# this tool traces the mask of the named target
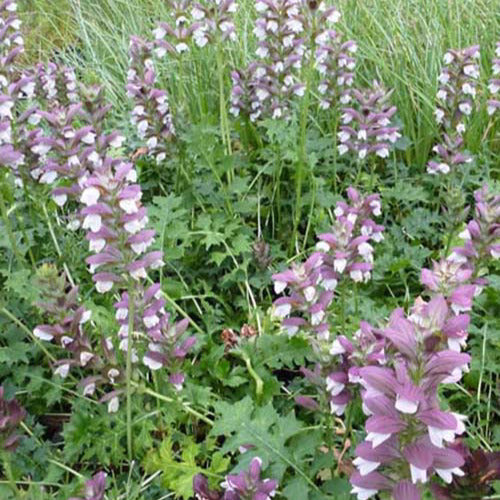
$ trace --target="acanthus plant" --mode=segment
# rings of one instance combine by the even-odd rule
[[[157,163],[161,163],[167,156],[167,146],[169,142],[175,135],[175,128],[170,110],[168,96],[166,91],[155,87],[156,75],[153,59],[153,44],[134,36],[130,38],[129,57],[129,69],[127,75],[127,96],[132,99],[134,106],[131,115],[131,123],[136,126],[140,140],[145,141],[148,154],[153,155]]]
[[[322,110],[333,109],[338,112],[341,105],[345,105],[351,101],[351,90],[354,80],[356,63],[355,54],[357,50],[357,43],[352,40],[345,41],[342,33],[333,29],[341,17],[340,11],[334,6],[329,5],[324,1],[302,1],[299,14],[295,18],[295,22],[299,22],[303,25],[304,51],[304,63],[305,69],[309,74],[305,76],[310,88],[314,69],[319,73],[319,82],[317,88],[319,95],[319,105]]]
[[[436,96],[437,100],[437,106],[435,112],[435,118],[441,132],[441,143],[434,146],[433,151],[436,155],[435,159],[428,162],[427,172],[434,175],[447,174],[452,170],[471,162],[473,158],[464,150],[464,136],[467,129],[467,123],[474,110],[477,92],[477,81],[480,75],[478,61],[480,55],[479,46],[473,46],[460,50],[449,50],[444,57],[444,66],[439,76],[439,82],[440,86]]]
[[[165,303],[158,284],[146,285],[147,268],[157,269],[163,265],[161,251],[147,251],[154,241],[154,231],[147,229],[147,212],[140,202],[142,195],[140,186],[136,183],[137,175],[133,165],[121,159],[109,156],[109,147],[121,136],[115,132],[108,134],[101,133],[92,126],[92,131],[88,132],[89,142],[78,157],[79,165],[83,167],[83,173],[74,184],[62,189],[79,193],[79,200],[83,206],[80,212],[82,228],[87,231],[86,238],[93,254],[86,259],[98,293],[106,293],[114,289],[121,290],[121,300],[115,304],[117,319],[120,325],[119,336],[121,349],[127,352],[127,366],[134,362],[141,355],[145,364],[153,369],[159,369],[168,362],[171,368],[177,368],[178,364],[172,360],[182,360],[193,343],[193,337],[176,345],[187,326],[187,320],[172,326],[164,307]],[[140,342],[139,346],[150,342],[149,348],[138,354],[129,341],[129,329]],[[85,117],[92,124],[104,111],[97,105],[94,110],[88,102],[86,108],[90,114]],[[182,386],[183,378],[182,373],[176,372],[170,375],[172,384],[178,389]],[[75,182],[75,177],[68,176],[69,182]],[[54,195],[60,194],[56,187]],[[113,409],[118,409],[116,400]]]
[[[68,500],[104,500],[105,496],[106,488],[107,476],[105,472],[98,472],[90,479],[86,481],[83,490],[83,497],[72,497]]]
[[[23,101],[31,98],[34,94],[35,84],[33,77],[19,71],[15,65],[16,58],[23,53],[24,47],[23,37],[20,32],[21,22],[17,15],[17,3],[12,0],[4,0],[0,6],[0,58],[1,62],[0,75],[0,163],[11,168],[20,184],[24,175],[25,157],[23,148],[19,148],[20,142],[24,147],[25,131],[25,122],[29,120],[30,112],[28,111],[20,117],[19,123],[15,122],[16,107],[20,106]]]
[[[104,119],[110,108],[99,87],[74,87],[73,71],[51,65],[45,69],[38,66],[38,107],[30,108],[30,113],[41,119],[44,126],[32,141],[31,151],[38,156],[22,155],[11,143],[1,148],[2,163],[17,167],[22,165],[29,170],[40,167],[39,182],[52,185],[52,196],[56,204],[67,212],[73,229],[80,227],[85,230],[91,254],[86,260],[97,291],[101,294],[117,290],[121,299],[115,304],[117,320],[120,326],[117,341],[108,339],[100,346],[92,346],[83,330],[83,320],[88,318],[88,312],[76,307],[76,289],[71,289],[69,310],[50,311],[48,324],[35,328],[34,334],[44,340],[57,339],[72,355],[58,363],[56,370],[59,375],[66,376],[71,365],[95,369],[81,384],[86,395],[92,394],[99,385],[106,390],[110,385],[113,390],[100,398],[108,403],[108,409],[113,412],[118,410],[120,394],[127,393],[127,436],[129,455],[131,451],[131,366],[140,358],[152,371],[168,366],[170,386],[179,391],[185,381],[181,363],[194,344],[194,337],[184,338],[188,320],[173,324],[165,308],[165,302],[159,284],[148,284],[148,271],[162,268],[162,251],[147,251],[154,242],[155,231],[147,229],[147,209],[141,205],[142,190],[137,182],[137,173],[132,164],[115,156],[115,149],[123,143],[124,137],[116,131],[104,132]],[[23,118],[23,110],[16,107],[14,98],[5,97],[5,119],[16,127],[18,117]],[[126,352],[126,367],[117,367],[112,347],[117,347]],[[20,82],[12,71],[8,76],[15,81],[7,87],[19,92]],[[125,387],[114,390],[112,386],[124,375]],[[74,213],[70,200],[81,203],[81,209]]]
[[[346,68],[353,69],[353,61],[351,57],[339,52],[345,50],[352,52],[355,44],[348,42],[340,47],[339,38],[334,31],[325,28],[337,23],[340,17],[339,11],[325,2],[304,2],[297,0],[264,0],[256,2],[256,9],[259,16],[253,31],[259,41],[256,53],[257,59],[250,62],[246,68],[232,71],[231,113],[235,116],[243,114],[249,117],[252,122],[268,117],[275,119],[290,118],[290,110],[293,100],[304,96],[312,76],[311,68],[317,66],[324,78],[320,85],[321,93],[326,95],[321,102],[331,104],[332,99],[333,79],[336,87],[349,86],[352,82],[351,74],[341,69],[345,62]],[[340,73],[334,76],[333,71]]]
[[[488,114],[492,116],[500,110],[500,46],[500,42],[497,42],[496,46],[495,55],[492,65],[492,76],[489,82],[488,89],[490,93],[489,98],[487,102],[487,110]]]
[[[155,52],[158,57],[164,57],[167,53],[171,55],[177,56],[189,51],[189,45],[194,34],[197,30],[202,34],[198,36],[198,43],[202,43],[203,32],[201,23],[195,23],[191,15],[192,0],[180,0],[169,2],[169,8],[170,22],[161,21],[153,31],[155,42]]]
[[[236,116],[243,112],[253,121],[267,116],[277,119],[288,116],[291,98],[295,95],[304,96],[305,85],[300,78],[300,73],[305,49],[303,35],[304,26],[301,20],[296,17],[300,14],[301,3],[297,0],[259,0],[255,6],[259,16],[255,23],[254,33],[258,41],[256,52],[257,59],[249,64],[247,68],[242,71],[235,70],[232,74],[233,86],[231,94],[231,113]]]
[[[201,49],[211,45],[216,47],[217,68],[219,88],[220,126],[222,141],[228,154],[232,154],[230,131],[227,114],[224,87],[224,74],[225,70],[223,48],[225,42],[236,40],[234,20],[234,15],[238,7],[236,0],[198,1],[186,0],[176,1],[172,0],[169,4],[171,8],[170,14],[171,18],[170,22],[161,21],[153,31],[155,40],[153,44],[155,47],[154,52],[159,58],[163,58],[166,54],[182,59],[182,55],[190,49],[191,40]],[[181,59],[180,64],[184,64]],[[146,82],[149,87],[150,82]]]
[[[430,485],[432,493],[437,500],[457,500],[466,498],[470,500],[479,500],[489,495],[493,494],[493,489],[494,483],[500,479],[500,452],[485,452],[481,450],[472,451],[462,443],[456,443],[455,450],[463,456],[465,462],[462,468],[464,472],[464,476],[454,477],[452,483],[445,486],[434,484]]]
[[[156,47],[155,52],[158,57],[162,57],[168,54],[177,56],[189,51],[191,39],[200,49],[210,43],[228,40],[235,41],[235,32],[233,16],[237,9],[237,4],[235,0],[200,1],[182,0],[180,1],[169,1],[171,22],[161,21],[153,31]]]
[[[78,286],[68,286],[65,274],[59,275],[55,267],[49,266],[44,266],[38,270],[38,285],[41,292],[42,301],[37,304],[38,308],[47,316],[49,322],[35,327],[33,334],[40,340],[54,342],[67,352],[67,358],[59,359],[54,365],[54,374],[64,378],[77,368],[92,374],[83,378],[79,383],[84,396],[93,396],[98,388],[104,389],[104,395],[101,401],[106,401],[108,405],[108,411],[113,412],[117,411],[119,404],[119,396],[123,391],[124,372],[117,360],[111,336],[103,337],[97,345],[92,345],[91,336],[85,331],[91,317],[91,312],[78,302]],[[108,386],[112,391],[107,390]]]
[[[242,471],[237,474],[229,474],[221,484],[224,491],[212,490],[210,489],[207,478],[201,474],[197,474],[193,479],[193,488],[195,496],[199,500],[271,500],[275,495],[278,482],[273,479],[261,479],[262,460],[258,457],[252,459],[247,470]]]
[[[354,55],[357,50],[357,45],[354,41],[350,40],[343,42],[342,36],[339,32],[332,30],[328,30],[316,36],[316,41],[318,45],[315,55],[316,61],[316,68],[320,75],[320,81],[318,85],[318,91],[320,95],[320,108],[326,110],[334,108],[338,111],[342,105],[347,105],[352,99],[352,87],[354,80],[354,73],[356,62]]]
[[[25,417],[25,411],[15,398],[7,399],[5,397],[5,390],[3,386],[0,386],[0,453],[9,452],[13,452],[19,444],[20,436],[18,433],[18,427]]]
[[[350,152],[354,153],[360,162],[369,158],[379,157],[384,159],[388,157],[396,142],[401,137],[400,128],[393,120],[398,109],[390,103],[391,91],[387,92],[378,82],[374,82],[372,87],[364,90],[353,89],[350,107],[343,108],[341,120],[342,124],[339,128],[338,137],[340,143],[337,148],[340,155]]]
[[[289,296],[278,298],[274,303],[274,314],[282,319],[282,326],[289,335],[304,334],[309,341],[316,355],[318,365],[314,372],[304,369],[304,374],[324,395],[333,414],[342,415],[351,395],[347,388],[347,379],[341,368],[333,362],[337,349],[337,341],[331,342],[331,320],[329,316],[328,309],[333,300],[337,286],[346,282],[363,283],[370,279],[373,266],[373,243],[380,242],[383,238],[384,227],[376,223],[371,217],[381,215],[381,203],[378,195],[374,194],[363,197],[352,187],[347,190],[349,202],[338,202],[335,211],[336,218],[329,233],[319,234],[316,250],[303,264],[295,265],[290,269],[273,275],[275,293],[281,293],[289,287],[291,292]],[[316,402],[300,396],[298,402],[306,407],[315,408]]]
[[[7,399],[5,396],[5,389],[3,385],[0,385],[0,459],[3,469],[3,473],[12,492],[16,497],[19,495],[11,465],[11,455],[18,447],[21,437],[18,433],[18,428],[24,420],[26,413],[24,409],[19,403],[15,397]]]
[[[462,351],[466,346],[467,332],[474,297],[480,293],[486,282],[480,275],[489,260],[499,258],[500,218],[500,197],[489,193],[486,187],[475,192],[476,205],[475,217],[463,232],[464,246],[455,248],[448,257],[434,264],[433,270],[423,268],[421,280],[426,289],[427,300],[419,296],[407,315],[401,308],[392,313],[388,326],[377,331],[377,338],[384,343],[383,357],[369,366],[355,367],[355,374],[362,388],[361,395],[364,411],[367,416],[365,441],[357,447],[355,464],[359,469],[350,478],[359,500],[366,500],[381,491],[390,491],[394,500],[420,500],[427,482],[436,474],[446,483],[451,483],[454,476],[463,476],[464,456],[455,449],[456,437],[464,433],[466,417],[442,408],[438,395],[440,387],[444,384],[459,382],[470,361],[470,356]]]

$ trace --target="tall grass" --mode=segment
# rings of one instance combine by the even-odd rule
[[[420,169],[426,162],[436,131],[433,115],[437,79],[445,49],[481,43],[484,70],[488,73],[495,42],[500,39],[500,11],[498,2],[493,0],[337,0],[337,4],[343,14],[339,29],[359,43],[359,83],[367,84],[376,78],[394,90],[393,99],[404,125],[404,133],[412,142],[406,153],[406,162]],[[35,48],[48,57],[56,50],[62,60],[79,68],[87,81],[98,80],[106,86],[118,117],[125,111],[127,104],[124,93],[129,35],[136,34],[151,38],[151,32],[156,20],[165,19],[169,3],[163,0],[30,0],[27,5],[32,19],[44,19],[39,28],[41,43]],[[195,51],[181,61],[170,60],[163,65],[162,74],[175,106],[187,112],[189,119],[213,123],[218,121],[218,87],[215,49]],[[253,0],[241,0],[237,26],[238,42],[226,49],[226,97],[229,90],[229,68],[243,65],[254,56],[253,17]],[[481,147],[487,116],[474,119],[468,138],[468,147],[477,152]],[[493,148],[499,151],[498,138]]]

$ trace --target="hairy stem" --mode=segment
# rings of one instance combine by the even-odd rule
[[[134,304],[133,282],[129,285],[128,308],[128,330],[127,345],[126,368],[126,416],[127,438],[127,450],[129,461],[131,461],[133,454],[132,431],[132,400],[131,396],[132,388],[131,382],[132,372],[132,356],[133,340],[134,326],[135,302]]]

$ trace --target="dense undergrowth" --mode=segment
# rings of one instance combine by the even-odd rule
[[[280,0],[205,2],[56,0],[18,1],[19,27],[12,0],[0,2],[2,20],[0,86],[0,248],[0,436],[2,467],[0,498],[158,499],[162,498],[243,499],[337,499],[500,498],[499,349],[499,149],[500,33],[496,2],[473,0],[440,2],[425,0],[327,2]]]

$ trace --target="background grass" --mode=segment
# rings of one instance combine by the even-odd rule
[[[495,41],[500,40],[500,2],[496,0],[338,0],[337,4],[343,15],[339,29],[359,43],[359,84],[369,83],[376,78],[394,90],[393,99],[404,125],[404,133],[412,142],[406,154],[406,162],[421,167],[425,164],[436,131],[433,115],[437,79],[443,55],[448,48],[458,48],[478,43],[482,46],[483,75],[489,75]],[[84,80],[102,82],[107,88],[117,114],[121,115],[128,105],[124,92],[129,36],[135,34],[152,39],[151,31],[156,21],[166,18],[168,2],[161,0],[28,0],[25,9],[25,18],[30,28],[29,57],[33,59],[55,57],[80,69]],[[201,52],[193,51],[183,62],[184,69],[175,61],[166,62],[162,72],[173,103],[182,109],[188,109],[191,120],[207,119],[205,110],[216,110],[217,81],[214,69],[215,55],[209,49]],[[237,18],[238,41],[226,51],[227,75],[232,67],[238,67],[254,57],[253,16],[253,1],[242,0]],[[469,131],[468,147],[475,152],[480,151],[487,117],[481,116],[476,118]],[[498,150],[498,139],[493,149]]]

